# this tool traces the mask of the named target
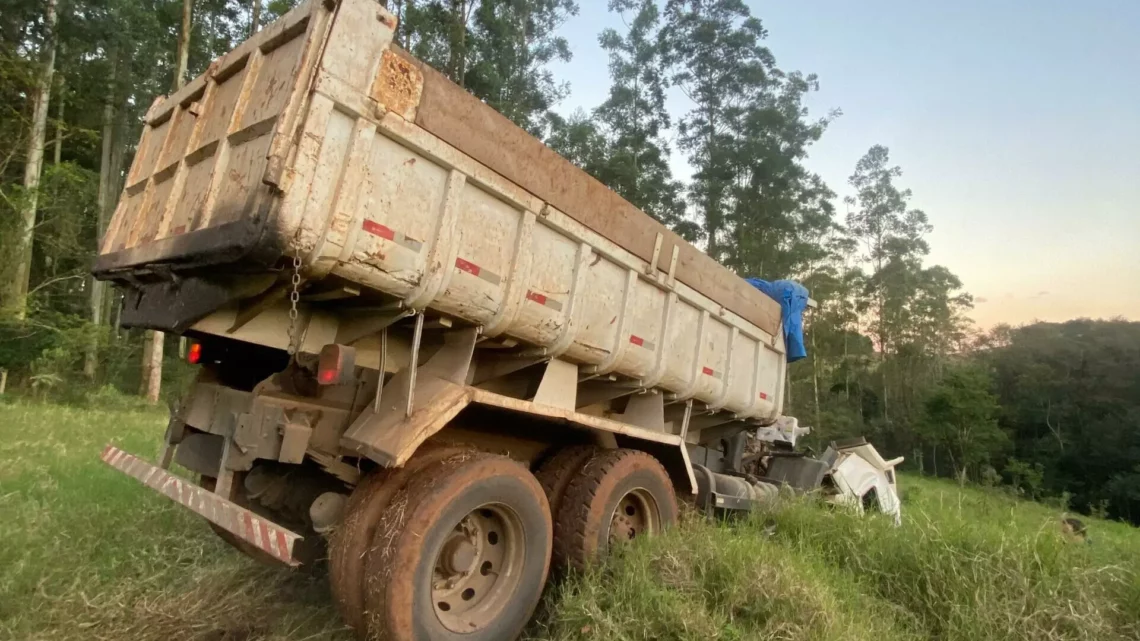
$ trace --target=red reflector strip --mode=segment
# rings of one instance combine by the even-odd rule
[[[369,219],[364,219],[362,223],[363,230],[369,233],[384,239],[392,241],[416,252],[419,252],[422,246],[422,242],[418,240],[410,238],[403,234],[377,222]]]
[[[364,219],[362,225],[364,230],[369,233],[388,240],[395,240],[395,232],[389,228],[372,220]]]
[[[655,345],[651,342],[646,340],[639,336],[635,335],[630,335],[629,342],[633,344],[644,348],[651,351],[655,349]]]
[[[181,225],[176,227],[171,231],[171,235],[178,235],[182,234],[186,232],[186,225]]]
[[[712,368],[706,366],[702,368],[702,373],[711,377],[719,379],[721,378],[721,374]]]
[[[101,457],[104,462],[191,510],[262,550],[274,558],[290,565],[300,565],[293,557],[293,549],[301,536],[259,516],[216,494],[110,445],[103,450]]]
[[[500,284],[501,280],[500,276],[492,272],[482,268],[478,265],[462,258],[457,257],[455,263],[456,267],[460,270],[487,281],[494,285]]]
[[[562,304],[560,301],[552,299],[543,294],[532,290],[527,290],[526,299],[536,303],[558,311],[562,311]]]
[[[762,400],[768,400],[768,394],[764,392],[760,392],[758,397]]]

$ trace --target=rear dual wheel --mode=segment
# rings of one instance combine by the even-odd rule
[[[508,458],[467,450],[436,450],[397,470],[381,472],[362,483],[351,498],[344,522],[332,538],[330,573],[338,605],[360,637],[388,641],[434,640],[495,641],[514,639],[525,626],[537,604],[549,571],[552,546],[566,563],[581,568],[611,546],[635,537],[656,534],[677,521],[677,504],[668,475],[652,455],[633,450],[599,451],[593,448],[567,448],[542,465],[536,479],[525,466]],[[558,506],[558,528],[555,536],[549,505]]]
[[[345,508],[343,520],[330,537],[329,554],[329,571],[331,592],[339,610],[346,623],[357,631],[362,638],[366,637],[364,589],[365,579],[365,558],[372,547],[377,524],[388,509],[392,500],[419,472],[466,450],[440,447],[421,451],[403,467],[377,470],[365,477],[351,494]]]
[[[582,569],[615,546],[639,537],[656,535],[675,524],[678,517],[678,506],[670,477],[656,458],[644,452],[630,449],[602,450],[588,458],[573,476],[559,500],[559,507],[555,522],[554,559],[561,565]]]
[[[363,607],[357,631],[364,638],[395,641],[430,640],[499,641],[516,638],[533,614],[548,574],[553,529],[546,498],[538,482],[525,466],[505,457],[469,451],[453,452],[417,468],[392,495],[371,525],[372,542],[356,562],[362,582],[357,591]],[[365,520],[348,517],[342,529],[366,530]],[[337,535],[333,549],[360,538],[359,534]],[[346,548],[334,554],[351,560]],[[356,511],[362,514],[359,507],[368,501],[356,501]]]

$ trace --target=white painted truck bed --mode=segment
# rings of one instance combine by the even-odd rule
[[[378,299],[438,313],[483,328],[483,334],[579,364],[588,375],[610,374],[745,418],[769,421],[780,415],[786,365],[778,305],[432,70],[391,45],[395,19],[374,0],[344,0],[338,4],[308,1],[221,58],[179,92],[155,101],[96,268],[97,275],[144,289],[136,303],[144,307],[150,289],[195,276],[237,291],[234,281],[287,271],[292,256],[300,256],[305,280],[339,279]],[[225,333],[217,320],[187,311],[196,331]],[[343,323],[356,322],[360,310],[324,305],[324,313]],[[256,340],[284,348],[287,336],[280,332]],[[272,282],[266,282],[234,296],[255,296]]]

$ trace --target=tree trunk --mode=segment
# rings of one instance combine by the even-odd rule
[[[822,430],[821,410],[820,405],[818,364],[820,357],[820,352],[816,349],[814,321],[809,328],[811,339],[811,348],[813,393],[814,409],[814,429],[818,430]]]
[[[159,331],[148,331],[144,341],[144,365],[142,381],[139,392],[144,395],[150,404],[156,404],[160,398],[163,363],[164,341],[164,333]]]
[[[159,331],[150,330],[144,339],[143,380],[146,398],[152,403],[157,403],[160,394],[163,364],[163,356],[164,334]],[[192,16],[193,0],[183,0],[181,29],[178,42],[177,57],[177,65],[174,73],[173,90],[177,91],[185,84],[192,27]]]
[[[63,98],[64,94],[64,83],[62,77],[59,85],[57,99],[57,121],[55,129],[53,163],[55,165],[59,165],[61,161],[65,103]]]
[[[793,391],[792,378],[785,373],[785,397],[783,405],[786,411],[790,411],[787,408],[791,408],[793,401]]]
[[[449,46],[447,68],[447,74],[453,82],[461,86],[465,86],[464,78],[466,69],[467,48],[466,35],[468,18],[467,14],[468,0],[450,0],[450,14],[451,22],[449,26]]]
[[[117,205],[118,197],[123,192],[125,178],[123,170],[128,143],[124,141],[128,132],[127,99],[121,90],[116,98],[115,109],[116,113],[113,138],[115,142],[111,151],[111,169],[109,177],[110,197],[107,203],[108,207],[100,224],[99,232],[101,243]],[[102,306],[103,314],[101,323],[110,327],[118,297],[113,287],[103,285],[104,294]],[[118,327],[116,326],[114,335],[118,336]]]
[[[173,90],[177,91],[185,84],[188,62],[190,39],[192,31],[192,16],[193,0],[183,0],[181,29],[177,49],[176,65],[173,82]]]
[[[101,247],[103,234],[110,214],[110,209],[114,207],[114,187],[117,181],[117,167],[115,167],[116,121],[115,69],[113,65],[103,112],[102,125],[102,144],[100,166],[100,176],[97,197],[97,223],[95,243],[97,253]],[[98,328],[102,326],[105,316],[106,284],[90,276],[90,310],[92,323],[96,329],[91,335],[85,356],[84,373],[89,380],[95,380],[98,358],[99,334]]]
[[[251,36],[257,33],[260,26],[261,0],[252,0],[250,29],[249,34]]]
[[[10,300],[16,319],[25,319],[27,311],[27,300],[33,256],[33,244],[38,198],[38,191],[44,155],[46,128],[54,71],[56,48],[57,0],[47,0],[45,20],[47,34],[41,61],[42,67],[33,98],[32,129],[28,138],[23,185],[26,193],[20,212],[22,227],[20,240],[16,253],[16,271]]]

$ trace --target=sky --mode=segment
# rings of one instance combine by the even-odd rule
[[[920,0],[745,0],[770,33],[766,42],[783,70],[818,74],[821,87],[806,103],[817,117],[836,107],[843,112],[812,149],[806,166],[820,174],[841,197],[851,191],[846,182],[859,158],[874,144],[886,145],[904,174],[897,184],[913,190],[912,206],[926,211],[932,224],[930,263],[948,266],[976,298],[972,317],[982,327],[1084,317],[1140,319],[1140,0],[958,0],[954,2]],[[606,55],[597,44],[597,34],[608,25],[623,31],[620,17],[606,12],[606,0],[580,0],[580,13],[561,28],[573,51],[573,60],[553,66],[556,76],[570,84],[571,95],[557,107],[562,113],[592,109],[604,100],[609,86]],[[675,118],[689,109],[682,95],[671,95],[668,107]],[[685,177],[689,170],[681,157],[674,157],[675,172]]]

